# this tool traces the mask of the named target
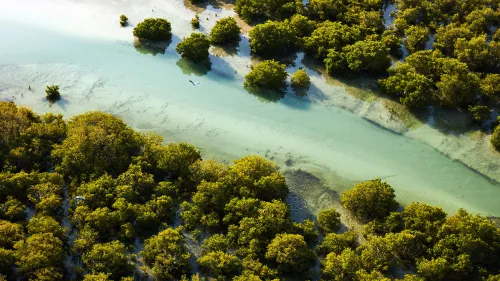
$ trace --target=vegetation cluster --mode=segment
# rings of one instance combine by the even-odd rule
[[[172,36],[171,25],[169,21],[165,19],[161,18],[148,18],[136,25],[133,31],[133,35],[141,40],[150,40],[154,41],[165,40],[170,40]]]
[[[482,125],[491,118],[491,109],[498,107],[500,96],[500,2],[493,0],[468,1],[464,0],[434,1],[426,0],[422,1],[402,0],[387,1],[349,0],[338,1],[322,0],[311,0],[306,4],[293,0],[236,0],[235,11],[247,22],[255,25],[249,33],[251,52],[265,59],[278,59],[297,51],[303,51],[311,58],[323,64],[328,75],[347,78],[366,74],[377,80],[382,92],[396,99],[412,110],[434,106],[469,111],[473,122]],[[384,8],[392,4],[397,8],[392,14],[393,23],[384,23]],[[403,54],[403,47],[408,56],[399,61]],[[491,141],[495,146],[495,135]]]
[[[341,203],[354,219],[364,223],[361,232],[351,229],[340,233],[344,219],[335,209],[322,210],[316,220],[292,221],[290,207],[286,202],[289,191],[286,182],[277,165],[259,156],[246,156],[227,165],[211,160],[203,160],[195,147],[185,143],[164,143],[158,135],[137,133],[118,118],[103,112],[88,112],[65,121],[61,115],[48,114],[40,115],[12,103],[0,102],[0,280],[142,280],[149,277],[158,280],[287,280],[292,277],[302,280],[314,278],[314,265],[319,259],[322,280],[498,280],[500,272],[500,231],[489,219],[460,210],[449,217],[442,209],[415,202],[398,212],[393,188],[380,180],[364,181],[341,195]],[[402,270],[407,274],[398,278],[392,274]],[[201,274],[192,274],[195,263]],[[198,242],[201,246],[199,252],[192,249]]]
[[[60,100],[61,99],[61,95],[59,91],[59,85],[47,85],[46,88],[45,93],[46,91],[46,100],[50,102],[50,103],[54,103]]]
[[[120,14],[120,23],[121,27],[125,27],[128,26],[129,22],[128,24],[128,18],[127,16],[122,14],[121,16]]]

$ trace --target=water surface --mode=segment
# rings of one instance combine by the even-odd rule
[[[337,107],[320,105],[289,95],[277,102],[266,102],[244,90],[242,84],[241,70],[233,69],[224,59],[212,56],[212,70],[207,72],[188,68],[174,51],[179,38],[175,37],[164,54],[151,55],[138,52],[131,43],[83,39],[8,22],[0,22],[0,37],[5,39],[0,46],[0,99],[11,100],[40,112],[62,112],[68,117],[90,110],[102,110],[118,115],[137,130],[158,132],[168,140],[189,142],[201,148],[205,156],[227,161],[249,154],[263,155],[277,162],[285,169],[302,169],[320,176],[328,186],[340,192],[350,188],[352,183],[373,178],[381,177],[395,188],[398,201],[406,204],[416,200],[440,206],[453,213],[459,207],[487,215],[500,216],[500,187],[462,164],[448,158],[426,144],[382,128],[352,113]],[[44,100],[44,87],[48,84],[60,84],[63,100],[50,108]],[[331,95],[343,89],[331,86]],[[188,80],[201,83],[194,87]],[[29,85],[35,92],[27,91]]]

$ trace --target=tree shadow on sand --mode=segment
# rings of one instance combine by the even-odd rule
[[[203,76],[207,74],[211,69],[211,64],[210,60],[206,60],[201,62],[194,62],[190,60],[184,58],[180,58],[176,63],[176,65],[180,68],[183,73],[183,74],[188,75]]]

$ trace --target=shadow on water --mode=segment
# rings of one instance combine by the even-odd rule
[[[159,55],[157,54],[164,55],[166,51],[166,50],[172,42],[172,39],[165,41],[158,41],[158,42],[146,40],[136,40],[138,39],[134,40],[134,47],[137,52],[147,55],[150,54],[154,56]]]
[[[291,88],[291,89],[287,94],[285,98],[280,102],[292,108],[304,110],[308,110],[314,102],[324,102],[330,98],[320,89],[315,85],[311,84],[308,89],[295,89]]]
[[[290,191],[287,201],[290,206],[292,218],[296,221],[302,221],[305,219],[315,219],[315,214],[320,210],[332,207],[339,202],[339,194],[326,186],[321,179],[309,172],[299,169],[290,169],[283,173]]]
[[[180,68],[183,73],[183,74],[188,75],[203,76],[207,74],[211,69],[211,64],[210,60],[206,60],[202,62],[194,62],[184,58],[180,58],[176,63],[176,65]]]
[[[258,100],[264,103],[271,103],[271,102],[275,103],[284,98],[286,93],[282,92],[273,90],[259,88],[249,87],[245,87],[245,90],[251,94],[257,96]]]
[[[240,40],[239,45],[237,48],[237,55],[243,58],[247,58],[251,56],[250,48],[249,43],[249,38],[244,36],[240,35]]]
[[[303,93],[303,95],[298,95],[294,92],[290,92],[292,93],[287,93],[285,97],[281,100],[279,102],[291,108],[295,109],[304,110],[308,110],[311,106],[312,104],[311,100],[307,97],[307,93]]]
[[[219,76],[215,79],[221,78],[228,79],[232,80],[236,78],[236,75],[237,71],[223,58],[218,56],[214,56],[210,55],[211,67],[211,72]]]

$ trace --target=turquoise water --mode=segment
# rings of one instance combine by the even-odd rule
[[[0,37],[5,39],[0,46],[0,99],[13,100],[41,112],[53,111],[63,113],[68,117],[90,110],[102,110],[116,114],[138,130],[158,132],[168,140],[190,142],[201,148],[205,156],[227,161],[249,154],[260,154],[274,160],[284,168],[302,169],[321,176],[327,185],[340,192],[350,187],[350,183],[380,177],[389,182],[396,191],[398,201],[406,204],[416,200],[442,206],[451,213],[460,207],[482,214],[500,216],[500,186],[461,164],[448,158],[426,144],[381,128],[350,112],[334,106],[324,106],[289,95],[277,102],[266,102],[242,89],[241,70],[233,69],[224,59],[212,56],[212,70],[205,75],[199,76],[179,67],[179,58],[174,49],[179,39],[175,37],[164,55],[147,55],[137,52],[131,43],[88,40],[35,28],[0,22]],[[63,100],[50,108],[43,100],[45,84],[61,84]],[[330,95],[343,89],[332,87]],[[194,87],[189,80],[201,83]],[[29,84],[35,92],[26,91]]]

